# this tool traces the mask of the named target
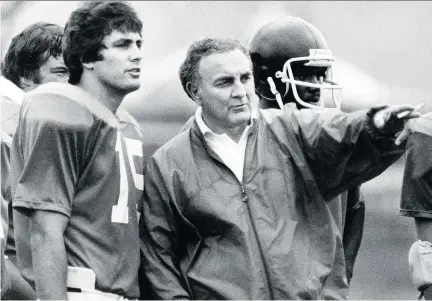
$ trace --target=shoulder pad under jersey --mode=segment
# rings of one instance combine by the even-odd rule
[[[69,84],[53,82],[42,85],[27,94],[24,101],[23,106],[24,113],[28,118],[32,117],[36,119],[55,123],[59,126],[74,127],[86,127],[91,126],[97,119],[103,119],[108,123],[118,124],[117,120],[111,111],[83,90],[75,86]]]
[[[25,96],[25,92],[23,91],[13,83],[4,77],[0,76],[0,91],[1,105],[0,103],[1,111],[1,118],[0,116],[1,124],[1,129],[9,135],[13,135],[16,129],[18,123],[19,113],[22,101]]]

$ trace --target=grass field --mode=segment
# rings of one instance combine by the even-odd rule
[[[400,195],[403,171],[403,160],[401,159],[378,177],[364,184],[362,189],[366,204],[366,216],[363,240],[355,267],[351,286],[350,299],[374,300],[393,299],[414,300],[419,296],[411,282],[407,260],[408,256],[408,251],[415,238],[414,222],[412,218],[399,216],[399,209]]]

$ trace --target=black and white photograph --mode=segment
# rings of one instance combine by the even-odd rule
[[[1,191],[0,266],[1,300],[227,300],[432,300],[432,1],[1,1],[0,53]]]

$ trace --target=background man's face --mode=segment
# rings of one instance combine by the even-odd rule
[[[41,66],[39,70],[40,80],[41,80],[40,84],[51,82],[67,82],[69,74],[68,70],[64,63],[61,54],[58,58],[50,56],[46,62]]]
[[[46,62],[42,64],[34,78],[24,81],[27,83],[23,86],[23,90],[26,92],[30,91],[34,89],[38,86],[45,83],[52,82],[61,82],[68,83],[69,72],[64,63],[61,54],[57,57],[50,56]]]

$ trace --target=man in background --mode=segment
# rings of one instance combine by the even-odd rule
[[[0,77],[1,89],[1,193],[2,224],[5,238],[5,258],[2,267],[10,277],[11,286],[8,292],[3,289],[2,299],[34,299],[35,295],[29,284],[25,282],[17,268],[17,263],[12,217],[12,210],[10,186],[10,143],[18,122],[19,111],[25,93],[32,90],[41,84],[49,82],[66,82],[68,78],[68,72],[63,62],[61,47],[63,34],[63,28],[55,24],[43,22],[38,22],[27,27],[20,33],[13,38],[2,63],[2,76]],[[2,277],[2,281],[6,281],[7,277]]]

